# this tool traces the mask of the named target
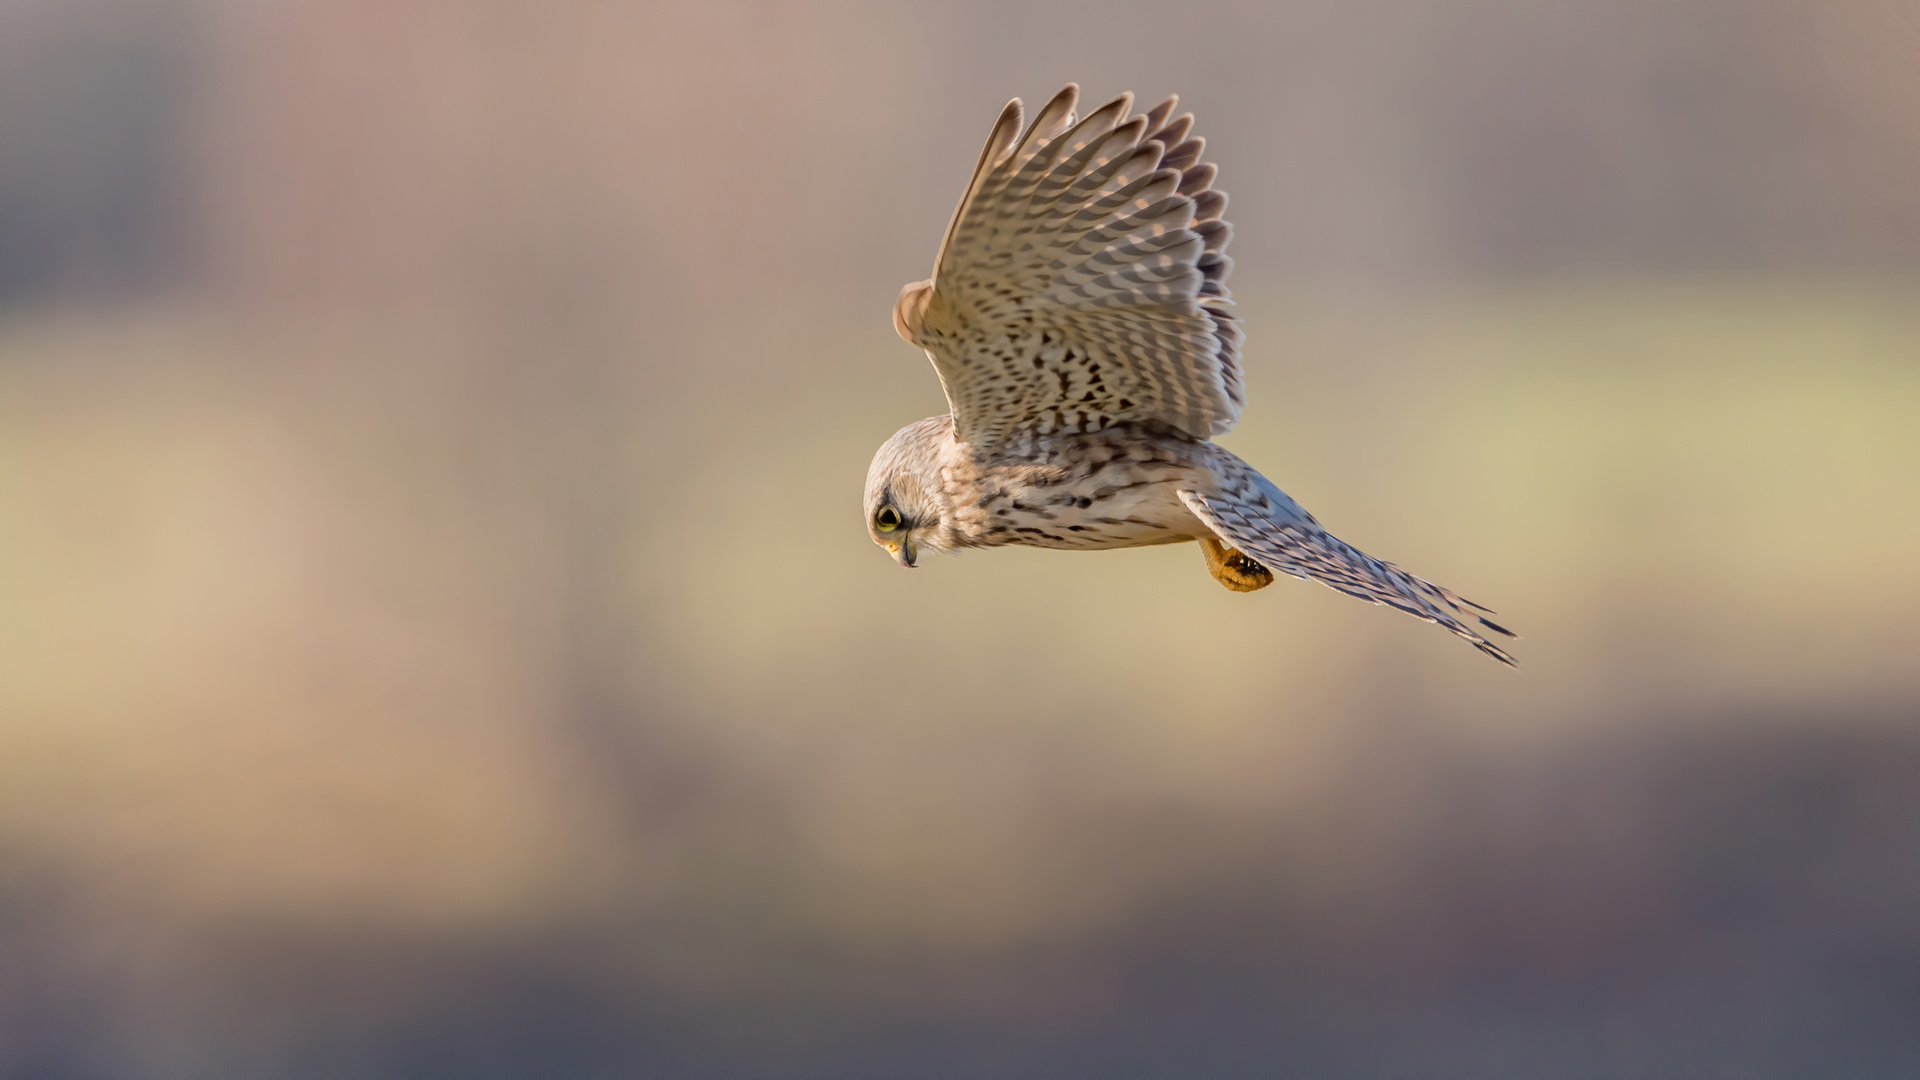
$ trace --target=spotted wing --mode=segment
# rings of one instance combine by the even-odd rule
[[[1275,501],[1255,492],[1250,498],[1204,497],[1190,491],[1180,491],[1181,500],[1224,541],[1271,570],[1319,583],[1371,603],[1383,604],[1441,626],[1472,643],[1477,649],[1510,666],[1517,666],[1511,655],[1487,639],[1475,625],[1507,637],[1517,635],[1481,615],[1493,613],[1439,586],[1361,552],[1325,531],[1312,516],[1283,494]]]
[[[1227,196],[1211,188],[1217,166],[1201,161],[1205,140],[1189,136],[1193,115],[1172,116],[1177,97],[1143,115],[1129,117],[1130,93],[1075,121],[1078,88],[1070,84],[1050,101],[1023,133],[1018,99],[1001,114],[947,231],[932,279],[905,287],[894,315],[900,335],[927,351],[944,385],[960,441],[988,447],[1061,431],[1096,431],[1121,422],[1158,421],[1200,439],[1223,433],[1236,424],[1244,403],[1239,357],[1242,334],[1224,283],[1233,263],[1224,253],[1232,228],[1221,218]]]

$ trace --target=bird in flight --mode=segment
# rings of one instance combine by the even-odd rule
[[[908,425],[883,443],[869,468],[864,501],[869,535],[904,567],[914,567],[920,553],[1006,545],[1093,550],[1197,541],[1212,576],[1231,591],[1264,589],[1281,572],[1439,624],[1504,664],[1514,659],[1482,632],[1516,636],[1484,616],[1492,612],[1344,543],[1256,469],[1209,440],[1233,428],[1245,403],[1239,357],[1243,335],[1225,284],[1233,263],[1224,253],[1233,231],[1222,215],[1227,203],[1189,113],[1174,116],[1177,97],[1131,117],[1129,93],[1077,118],[1078,87],[1069,83],[1023,128],[1019,98],[1002,110],[945,234],[931,279],[904,286],[893,314],[899,336],[927,352],[952,411]]]

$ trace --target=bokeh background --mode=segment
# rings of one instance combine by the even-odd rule
[[[0,1077],[133,1078],[1911,1077],[1920,1066],[1920,74],[1920,8],[1906,0],[1318,1],[1260,4],[651,4],[620,0],[0,0]],[[1251,404],[1230,445],[1356,544],[1490,604],[1526,636],[1511,673],[1430,626],[1291,580],[1249,597],[1218,589],[1191,548],[974,554],[903,574],[865,538],[859,497],[869,454],[896,426],[945,409],[935,379],[888,321],[898,284],[922,276],[982,139],[1006,97],[1040,100],[1071,78],[1091,96],[1183,94],[1231,193]]]

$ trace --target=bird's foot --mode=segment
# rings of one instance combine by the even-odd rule
[[[1275,576],[1269,569],[1234,548],[1228,547],[1213,537],[1200,537],[1198,540],[1210,572],[1224,587],[1237,592],[1252,592],[1274,583]]]

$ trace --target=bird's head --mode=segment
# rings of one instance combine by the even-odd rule
[[[951,445],[952,417],[943,415],[916,422],[898,431],[881,446],[871,464],[866,483],[864,502],[867,528],[872,539],[890,553],[901,566],[913,568],[922,550],[950,550],[953,545],[947,523],[950,507],[942,482],[941,465],[946,448]]]

